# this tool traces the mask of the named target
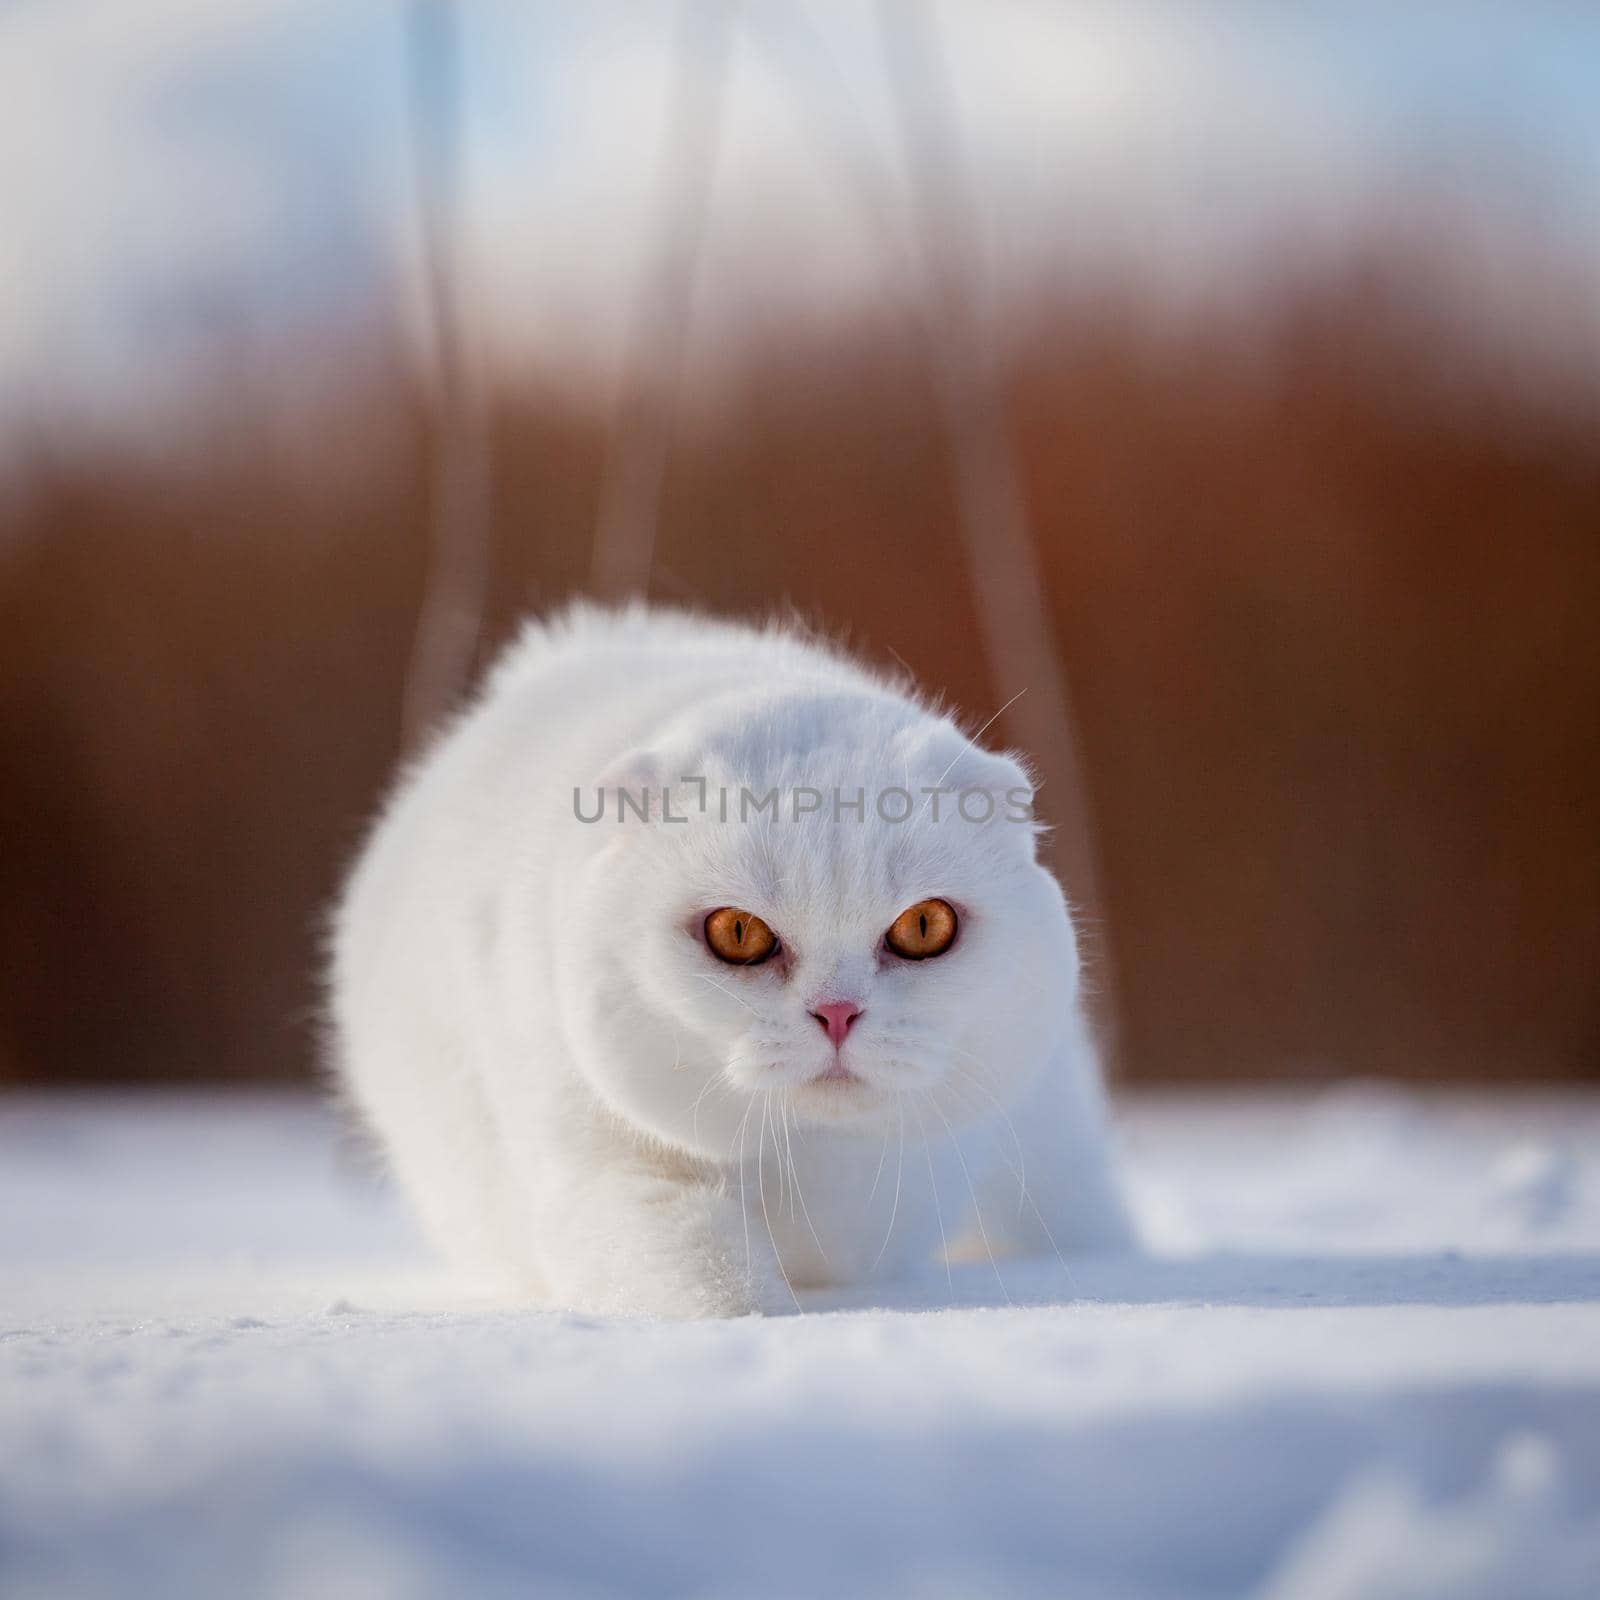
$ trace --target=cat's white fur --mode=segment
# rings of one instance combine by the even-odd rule
[[[582,608],[525,630],[474,702],[403,779],[362,854],[335,915],[330,983],[336,1065],[435,1241],[456,1259],[492,1270],[532,1297],[586,1311],[694,1316],[792,1309],[794,1288],[904,1272],[968,1232],[980,1251],[1107,1250],[1132,1241],[1110,1154],[1098,1065],[1078,1004],[1079,953],[1061,892],[1036,859],[1033,824],[1014,820],[1029,783],[1017,761],[977,749],[948,719],[829,648],[798,634],[637,607],[619,612]],[[908,963],[884,948],[885,929],[906,906],[935,895],[959,909],[959,936],[944,956]],[[731,904],[761,916],[780,937],[780,956],[751,969],[719,963],[703,940],[706,913]],[[836,1053],[811,1008],[830,998],[864,1007],[841,1050],[857,1082],[818,1081]],[[991,821],[966,821],[936,788],[971,791],[967,814]],[[753,809],[775,787],[783,811]]]

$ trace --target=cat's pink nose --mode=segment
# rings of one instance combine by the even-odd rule
[[[854,1022],[862,1013],[862,1008],[853,1001],[820,1002],[810,1013],[828,1035],[829,1039],[836,1049],[840,1047]]]

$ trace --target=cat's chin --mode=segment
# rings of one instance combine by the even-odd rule
[[[804,1066],[797,1062],[774,1063],[752,1078],[729,1073],[734,1090],[755,1097],[776,1092],[792,1113],[811,1123],[878,1129],[895,1123],[897,1112],[908,1095],[913,1099],[937,1086],[939,1080],[924,1067],[898,1057],[881,1058],[870,1054],[817,1061]]]
[[[797,1113],[808,1120],[833,1124],[879,1122],[893,1106],[894,1094],[860,1074],[838,1062],[789,1090],[789,1101]]]

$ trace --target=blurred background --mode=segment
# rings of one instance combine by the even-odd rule
[[[1320,1079],[1348,1073],[1525,1083],[1600,1075],[1600,12],[1586,6],[1181,3],[529,4],[524,1],[25,0],[0,16],[0,1085],[309,1079],[314,1072],[319,918],[400,753],[527,613],[594,591],[749,613],[790,607],[936,692],[1042,759],[1060,867],[1085,911],[1127,1081]]]

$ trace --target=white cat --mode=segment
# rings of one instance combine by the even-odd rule
[[[834,651],[802,636],[636,607],[616,613],[582,607],[526,629],[469,708],[404,778],[359,861],[335,916],[331,992],[337,1067],[437,1244],[460,1261],[491,1269],[532,1297],[591,1312],[699,1316],[793,1309],[795,1288],[884,1277],[926,1262],[977,1221],[981,1251],[1113,1250],[1132,1242],[1110,1155],[1098,1066],[1077,1003],[1079,958],[1059,887],[1036,861],[1028,777],[1016,760],[977,749],[949,720]]]

